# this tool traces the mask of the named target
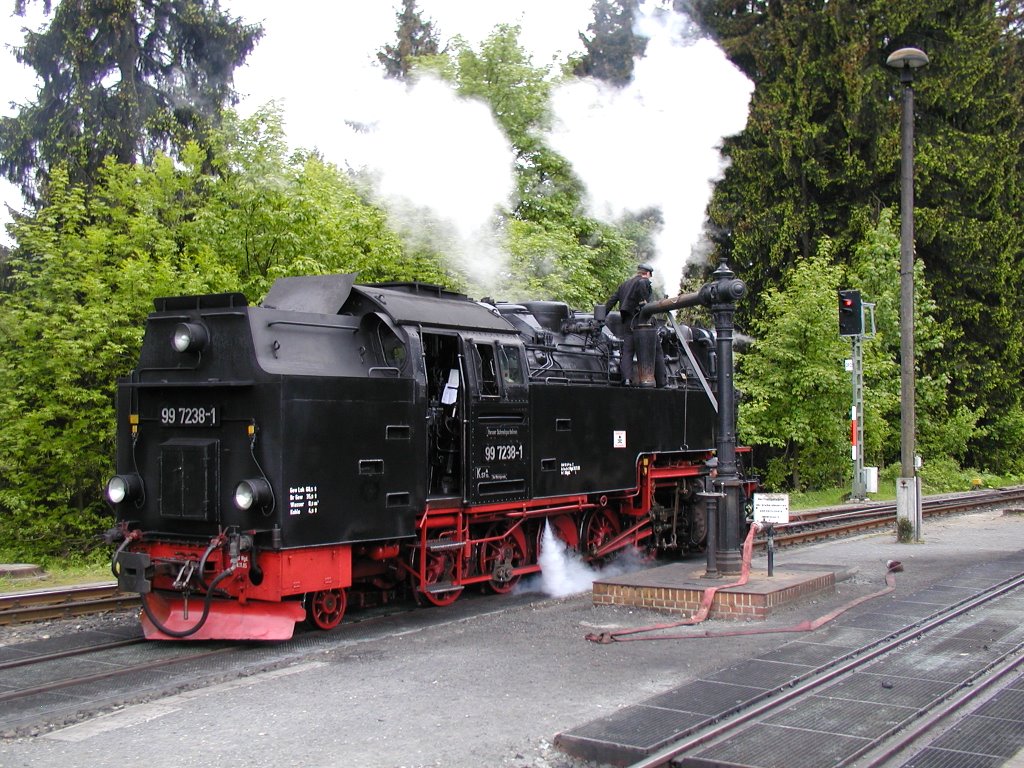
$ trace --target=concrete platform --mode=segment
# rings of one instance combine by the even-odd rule
[[[671,564],[638,572],[594,581],[592,603],[596,606],[619,606],[648,609],[673,614],[691,615],[699,611],[706,589],[716,588],[708,618],[732,620],[764,620],[777,608],[816,596],[828,596],[834,594],[836,582],[851,576],[851,571],[828,566],[804,565],[775,568],[770,578],[765,570],[751,572],[745,584],[738,586],[727,586],[740,580],[737,575],[716,579],[703,578],[707,567],[690,562]]]
[[[1008,652],[1015,654],[1024,638],[1024,599],[1011,592],[1003,601],[983,607],[863,669],[829,683],[794,706],[753,717],[745,728],[721,742],[696,745],[672,765],[760,768],[817,768],[834,765],[854,765],[862,746],[876,734],[911,726],[920,713],[936,709],[957,691],[971,687],[980,672]],[[1024,571],[1024,549],[1014,553],[952,568],[943,566],[943,557],[934,562],[944,572],[943,579],[908,593],[901,590],[851,608],[831,622],[792,641],[767,642],[759,652],[704,675],[695,675],[679,686],[604,714],[594,709],[594,720],[556,734],[554,743],[562,752],[605,765],[624,765],[646,758],[673,742],[692,737],[743,707],[749,708],[794,686],[900,631],[991,586],[1009,583]],[[1020,765],[1024,750],[1024,678],[1017,670],[976,710],[966,706],[963,720],[951,727],[936,727],[930,735],[918,735],[913,757],[895,756],[871,765],[993,768]],[[1020,542],[1020,531],[1006,538]]]

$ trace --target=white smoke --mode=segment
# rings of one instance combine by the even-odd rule
[[[458,97],[450,85],[429,77],[412,86],[386,78],[374,62],[376,50],[394,35],[394,3],[363,3],[354,17],[347,3],[325,9],[317,26],[289,6],[269,0],[228,1],[249,18],[266,22],[267,34],[235,79],[254,105],[283,97],[289,141],[319,150],[327,160],[354,169],[375,181],[374,197],[390,214],[394,227],[414,245],[425,242],[452,260],[451,265],[486,287],[504,270],[503,237],[495,212],[512,207],[516,181],[513,150],[483,102]],[[588,188],[591,214],[612,222],[624,212],[659,206],[666,221],[658,242],[657,277],[671,290],[700,234],[711,185],[723,172],[718,149],[722,138],[743,128],[752,87],[711,40],[699,39],[687,17],[665,10],[646,0],[636,31],[649,38],[645,57],[636,61],[633,84],[620,91],[592,81],[570,81],[555,90],[556,129],[544,138],[569,160]],[[520,20],[525,44],[539,62],[561,61],[565,53],[579,52],[578,32],[593,20],[590,0],[566,0],[553,4],[538,0],[518,0],[510,4],[467,3],[456,0],[423,0],[422,9],[448,36],[458,31],[471,40],[484,38],[497,21]],[[538,29],[565,45],[536,47]],[[309,76],[309,72],[332,73],[328,81]]]
[[[410,86],[382,77],[375,90],[361,103],[351,105],[344,139],[346,164],[373,179],[374,198],[387,210],[393,227],[411,244],[428,244],[452,260],[451,264],[485,287],[491,286],[504,264],[504,255],[494,225],[497,212],[510,206],[515,189],[514,152],[484,102],[459,97],[450,85],[430,76],[423,76]]]
[[[711,40],[701,38],[689,17],[645,4],[641,6],[636,33],[649,38],[644,57],[636,60],[633,81],[621,90],[591,79],[569,81],[554,92],[555,129],[550,136],[551,146],[568,159],[586,186],[590,214],[613,223],[625,213],[656,206],[663,210],[665,225],[656,240],[655,266],[669,292],[676,288],[684,265],[701,238],[706,208],[714,183],[725,171],[720,149],[723,138],[741,131],[745,125],[753,85]]]
[[[591,589],[596,578],[609,577],[642,569],[646,564],[641,554],[632,548],[617,553],[613,560],[598,569],[584,562],[580,554],[570,548],[556,536],[550,524],[546,522],[541,541],[541,549],[538,560],[541,570],[539,574],[521,582],[516,589],[516,593],[541,592],[552,597],[561,597],[582,593]]]

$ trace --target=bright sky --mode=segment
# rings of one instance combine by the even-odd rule
[[[395,38],[397,0],[340,0],[329,3],[310,0],[221,0],[222,9],[264,26],[264,36],[244,66],[235,72],[235,87],[244,98],[239,110],[246,115],[272,99],[283,107],[289,143],[294,147],[315,148],[336,164],[373,169],[380,198],[400,231],[423,229],[423,209],[450,225],[443,246],[460,265],[497,275],[503,259],[493,233],[484,232],[496,206],[508,205],[513,182],[511,149],[483,105],[456,98],[449,88],[433,81],[411,89],[383,78],[374,53]],[[718,149],[722,137],[740,131],[745,123],[751,85],[710,41],[697,39],[683,17],[672,15],[668,24],[644,18],[642,32],[650,38],[647,56],[637,67],[633,85],[618,92],[590,82],[564,89],[555,95],[557,127],[547,140],[569,159],[590,190],[591,214],[611,220],[624,211],[659,205],[667,216],[655,264],[670,294],[699,236],[711,184],[722,172]],[[592,0],[418,0],[420,12],[433,22],[443,43],[460,34],[476,49],[500,22],[521,25],[521,41],[538,67],[582,48],[578,35],[592,21]],[[0,52],[1,114],[11,114],[7,102],[27,99],[32,94],[33,79],[7,49]],[[0,16],[0,41],[8,46],[22,42],[21,28],[42,20]],[[373,136],[353,134],[345,120],[374,124]],[[20,208],[20,198],[5,181],[7,202]],[[647,0],[646,7],[662,6],[660,0]],[[436,218],[425,227],[437,233]]]

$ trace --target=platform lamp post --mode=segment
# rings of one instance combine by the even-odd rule
[[[918,48],[908,47],[896,50],[887,57],[886,64],[898,71],[902,88],[900,199],[901,217],[900,274],[900,344],[901,366],[901,475],[897,484],[897,519],[910,521],[916,541],[921,539],[920,487],[916,471],[915,432],[914,297],[914,192],[913,188],[914,170],[914,106],[913,83],[915,70],[929,64],[928,56]]]

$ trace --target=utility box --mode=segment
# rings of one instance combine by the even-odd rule
[[[864,469],[865,493],[878,493],[878,467],[874,466],[865,466]]]

